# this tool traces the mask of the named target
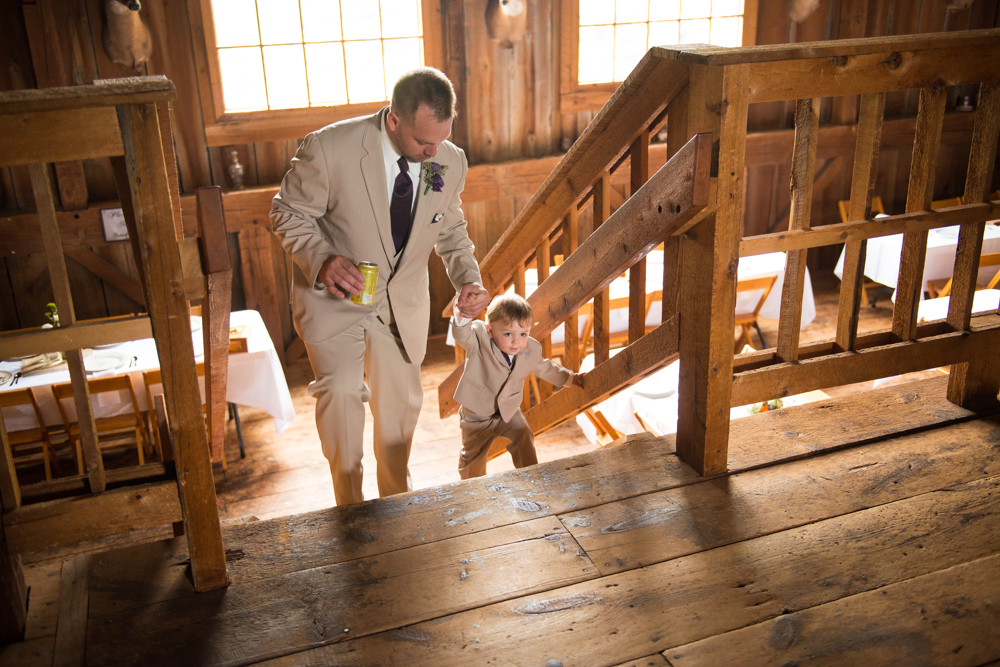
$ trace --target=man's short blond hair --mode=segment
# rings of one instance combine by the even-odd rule
[[[516,294],[503,294],[494,298],[487,309],[487,322],[491,324],[497,323],[510,324],[514,323],[531,325],[533,320],[533,311],[529,303],[522,297]]]

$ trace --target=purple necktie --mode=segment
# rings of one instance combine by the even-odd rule
[[[413,191],[412,183],[408,173],[409,167],[405,157],[400,157],[397,163],[401,171],[395,180],[390,206],[391,229],[396,254],[404,247],[411,227],[411,219]]]

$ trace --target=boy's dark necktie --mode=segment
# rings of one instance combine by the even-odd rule
[[[401,171],[395,180],[390,206],[391,229],[396,254],[398,254],[405,244],[410,231],[413,194],[412,182],[409,176],[409,168],[405,157],[400,157],[397,163]]]

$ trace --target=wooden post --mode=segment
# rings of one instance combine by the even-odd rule
[[[30,168],[31,180],[56,303],[60,326],[76,324],[76,318],[59,230],[54,208],[53,197],[47,166],[43,164],[31,164]],[[63,350],[71,378],[82,450],[91,489],[95,493],[105,491],[106,477],[99,449],[95,423],[81,350]]]
[[[203,271],[207,279],[207,293],[202,306],[206,404],[209,408],[207,414],[207,423],[210,436],[211,458],[213,462],[223,461],[227,402],[225,397],[228,374],[228,358],[229,326],[232,292],[232,274],[220,187],[214,186],[197,189],[196,194],[196,208],[201,248]]]
[[[692,65],[686,134],[711,131],[714,145],[718,145],[718,163],[711,173],[717,177],[717,196],[709,201],[707,211],[714,207],[714,212],[686,232],[682,244],[682,271],[679,396],[677,442],[677,455],[701,474],[707,476],[725,472],[727,464],[730,405],[732,378],[737,262],[741,232],[749,68],[745,65],[718,67]]]
[[[593,312],[594,364],[595,368],[601,363],[608,360],[610,355],[609,304],[610,287],[604,289],[594,297]],[[593,188],[594,226],[595,230],[611,216],[610,205],[611,195],[610,174],[605,170]]]
[[[550,241],[549,237],[545,237],[536,250],[536,264],[537,284],[540,285],[549,277],[550,261],[551,263]],[[551,334],[547,334],[541,339],[542,353],[545,358],[551,358],[552,354]],[[553,389],[551,383],[543,380],[539,380],[540,395],[539,400],[544,400],[552,394]]]
[[[821,98],[797,99],[795,111],[795,127],[791,176],[791,204],[789,222],[789,230],[807,229],[810,225],[811,208]],[[778,357],[785,361],[794,361],[798,359],[798,353],[807,251],[803,249],[787,252],[781,302],[777,349]]]
[[[183,292],[173,286],[181,277],[180,257],[174,226],[174,217],[156,104],[117,106],[137,226],[142,239],[142,261],[147,270],[149,309],[161,365],[165,398],[175,447],[177,478],[190,554],[192,579],[196,590],[203,591],[227,586],[228,581],[213,479],[196,372],[188,303]]]
[[[629,271],[629,308],[628,342],[630,346],[645,334],[646,304],[646,260],[643,256]],[[634,194],[649,179],[649,132],[646,128],[632,144],[630,148],[630,193]]]
[[[0,506],[10,509],[21,507],[21,496],[19,484],[16,477],[16,472],[8,436],[2,416],[0,416],[0,446],[2,450],[0,454]]]
[[[967,176],[963,199],[965,205],[987,201],[1000,133],[1000,83],[993,82],[981,84],[972,141]],[[947,322],[956,330],[969,330],[972,303],[977,280],[979,260],[981,255],[985,222],[962,224],[960,229]],[[950,401],[964,407],[995,402],[1000,388],[1000,353],[995,353],[974,364],[967,363],[952,365],[947,395]]]
[[[564,320],[564,353],[563,360],[566,367],[575,372],[579,371],[582,357],[579,347],[579,316],[575,311]],[[578,226],[578,211],[574,204],[569,210],[563,220],[562,247],[564,258],[568,258],[577,249],[579,241]]]
[[[920,93],[905,211],[907,213],[929,210],[933,197],[934,181],[946,101],[946,86],[923,88]],[[924,288],[923,281],[928,231],[904,233],[893,315],[892,332],[900,340],[913,340],[916,336],[917,314],[919,302]]]
[[[871,205],[876,174],[885,101],[885,92],[863,94],[861,100],[848,221],[867,220],[871,218]],[[856,345],[858,322],[864,274],[867,241],[850,241],[846,244],[843,276],[841,284],[836,341],[838,349],[845,351],[854,351]]]
[[[27,593],[20,556],[12,554],[9,549],[7,541],[2,530],[0,530],[0,645],[10,642],[23,640],[26,625],[27,613]]]

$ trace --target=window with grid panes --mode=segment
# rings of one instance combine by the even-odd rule
[[[579,54],[577,84],[584,84],[623,81],[650,47],[680,44],[707,43],[719,46],[739,47],[742,41],[744,0],[579,0]]]
[[[389,100],[393,83],[401,73],[424,64],[424,51],[421,0],[219,0],[211,0],[216,51],[224,112],[231,113],[348,105]]]

